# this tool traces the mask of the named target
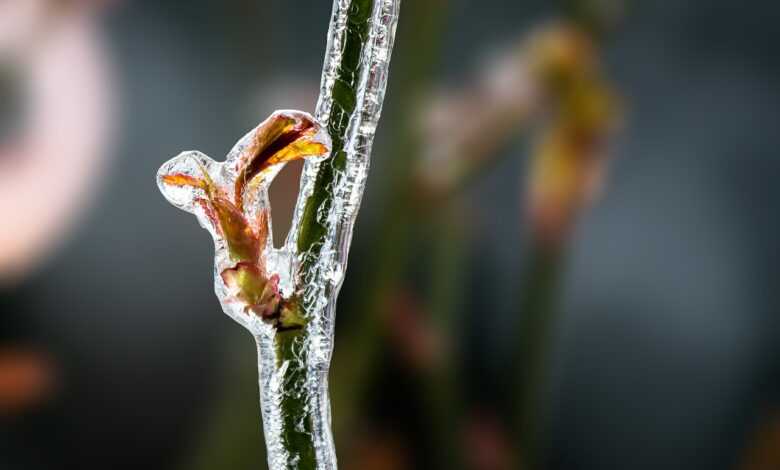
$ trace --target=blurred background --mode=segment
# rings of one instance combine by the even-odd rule
[[[780,324],[777,319],[780,214],[780,135],[780,6],[770,1],[655,2],[639,0],[405,0],[383,120],[340,302],[331,392],[340,465],[348,469],[780,469]],[[279,107],[314,110],[331,5],[329,1],[239,0],[0,0],[0,470],[131,468],[172,469],[265,469],[253,339],[222,314],[212,288],[212,243],[190,216],[167,205],[154,184],[158,165],[185,149],[198,149],[218,159],[247,131]],[[277,238],[289,227],[300,167],[289,166],[271,188]]]

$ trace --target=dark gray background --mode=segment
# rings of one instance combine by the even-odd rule
[[[711,1],[635,2],[625,25],[605,50],[609,73],[627,99],[628,119],[604,199],[583,222],[567,273],[564,314],[557,342],[552,464],[555,469],[731,469],[745,448],[750,430],[778,398],[777,245],[780,203],[778,150],[780,9],[774,2]],[[99,202],[64,247],[31,280],[0,295],[2,337],[44,342],[63,359],[66,381],[61,395],[44,410],[3,423],[0,429],[0,468],[169,468],[179,460],[214,395],[227,332],[235,327],[221,313],[210,289],[211,255],[209,236],[196,228],[192,218],[166,205],[153,183],[160,162],[189,147],[219,158],[244,132],[280,104],[262,93],[264,85],[293,77],[317,86],[331,2],[145,1],[130,1],[109,16],[104,30],[121,76],[122,125],[116,161],[100,190]],[[474,285],[468,305],[489,303],[496,316],[473,324],[466,347],[472,386],[490,400],[481,376],[499,370],[514,314],[505,298],[513,292],[523,231],[519,219],[518,185],[524,170],[525,142],[517,142],[510,157],[488,173],[468,195],[481,212],[472,239]],[[549,2],[508,0],[450,1],[444,53],[438,69],[440,83],[456,84],[469,80],[480,59],[493,47],[514,41],[529,27],[557,12]],[[382,211],[371,191],[381,174],[387,122],[380,131],[361,224],[371,223]],[[360,279],[347,276],[344,295],[359,289]],[[357,226],[356,253],[371,247]],[[391,78],[388,109],[398,83]],[[246,354],[254,354],[246,337]]]

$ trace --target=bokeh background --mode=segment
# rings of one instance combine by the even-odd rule
[[[541,398],[533,404],[540,466],[552,469],[780,469],[780,330],[777,318],[780,214],[780,135],[780,6],[773,2],[681,1],[404,0],[387,100],[340,304],[332,389],[340,463],[347,469],[518,468],[528,447],[516,419],[532,378]],[[253,340],[222,314],[212,291],[212,243],[191,217],[167,205],[153,178],[161,162],[188,148],[219,158],[248,130],[278,108],[314,109],[331,2],[270,0],[110,1],[0,0],[0,373],[0,469],[167,469],[264,468]],[[615,99],[608,132],[597,125],[599,148],[568,157],[597,163],[569,178],[546,180],[538,142],[562,117],[555,95],[533,73],[535,37],[552,37],[569,27],[584,31],[573,51],[588,58],[586,80]],[[535,202],[546,186],[564,181],[582,186],[565,194],[578,201],[552,235]],[[296,168],[285,169],[273,189],[275,231],[284,233],[297,188]],[[595,172],[601,179],[600,192],[587,179]]]

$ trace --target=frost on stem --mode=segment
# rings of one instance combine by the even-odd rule
[[[335,0],[316,118],[300,111],[279,111],[239,141],[222,164],[198,152],[185,152],[161,167],[157,182],[170,203],[196,215],[201,225],[212,234],[215,244],[215,290],[224,311],[254,334],[258,347],[262,414],[270,469],[336,469],[336,459],[331,432],[327,377],[332,353],[336,300],[343,278],[354,222],[358,212],[367,175],[371,147],[381,111],[400,4],[400,0]],[[291,231],[282,249],[273,248],[268,187],[285,163],[298,159],[306,159]]]

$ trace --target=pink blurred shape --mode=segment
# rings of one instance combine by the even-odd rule
[[[97,30],[97,16],[91,3],[74,3],[66,10],[53,10],[50,2],[39,0],[9,0],[0,4],[0,61],[9,61],[23,76],[25,125],[5,141],[0,141],[0,213],[4,214],[0,235],[0,285],[17,281],[43,260],[61,240],[87,206],[103,171],[114,120],[114,91],[110,67]]]

